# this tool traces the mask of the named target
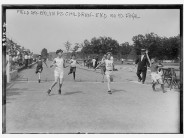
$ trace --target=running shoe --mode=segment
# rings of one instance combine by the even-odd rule
[[[110,91],[109,89],[108,94],[112,94],[111,89]]]
[[[61,94],[61,90],[58,90],[58,94],[62,95]]]
[[[47,91],[48,95],[50,94],[51,90],[50,89]]]

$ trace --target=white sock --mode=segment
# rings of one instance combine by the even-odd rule
[[[108,91],[111,91],[110,87],[110,83],[109,82],[107,83],[108,87]]]

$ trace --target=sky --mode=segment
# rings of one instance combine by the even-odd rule
[[[31,10],[23,10],[7,9],[6,14],[7,36],[14,41],[27,49],[29,49],[36,54],[39,54],[44,47],[50,52],[54,52],[58,49],[66,50],[64,44],[67,40],[71,43],[73,48],[75,43],[82,43],[86,39],[91,40],[91,38],[103,36],[110,37],[118,41],[120,44],[126,42],[133,43],[132,40],[133,36],[140,34],[144,34],[152,32],[162,37],[169,37],[178,35],[180,31],[180,21],[179,10],[173,9],[131,9],[127,10],[121,9],[114,9],[116,10],[108,9],[109,10],[104,9],[98,10],[99,9],[83,10],[72,9],[65,10],[59,9]]]

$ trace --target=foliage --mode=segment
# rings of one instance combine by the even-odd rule
[[[43,48],[41,52],[41,55],[43,59],[47,59],[48,55],[47,49],[45,48]]]

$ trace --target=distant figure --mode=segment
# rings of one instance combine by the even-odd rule
[[[105,68],[106,68],[105,74],[107,79],[108,93],[108,94],[112,94],[110,85],[111,85],[112,80],[113,82],[112,72],[113,74],[113,61],[111,59],[112,55],[111,57],[111,52],[109,52],[107,53],[107,57],[104,61],[103,59],[103,62],[98,65],[95,69],[102,65],[103,64],[105,64]]]
[[[140,82],[141,80],[143,85],[144,84],[146,79],[147,67],[148,66],[150,66],[149,63],[148,59],[146,55],[146,50],[145,49],[141,49],[141,55],[139,56],[138,57],[135,62],[135,64],[138,64],[137,71],[138,81]],[[142,78],[140,75],[142,72]]]
[[[41,81],[41,73],[43,70],[43,60],[41,59],[41,55],[39,55],[38,58],[37,62],[35,63],[37,63],[36,72],[35,71],[36,75],[38,72],[38,83],[42,82]],[[47,64],[45,63],[47,62],[44,62],[47,67],[48,68]]]
[[[102,81],[104,84],[104,78],[106,69],[105,64],[102,64],[101,67]],[[102,59],[101,62],[102,63],[104,63],[107,57],[107,55],[105,54]]]
[[[24,57],[25,61],[25,66],[27,69],[28,65],[28,54],[26,53]]]
[[[73,73],[73,78],[75,81],[76,69],[76,64],[80,64],[79,63],[76,59],[75,55],[72,55],[72,58],[69,62],[70,66],[70,70],[68,74],[68,75],[72,73]]]
[[[86,63],[88,68],[92,67],[91,66],[91,62],[92,62],[90,57],[88,57],[87,62],[88,63]]]
[[[95,60],[96,60],[95,63],[95,69],[97,67],[98,63],[98,55]]]
[[[121,61],[123,65],[124,60],[123,57],[121,60]]]
[[[28,59],[28,65],[32,64],[31,63],[31,57],[29,53],[27,57]]]
[[[95,57],[93,57],[92,62],[93,68],[95,68],[95,64],[96,60]]]

